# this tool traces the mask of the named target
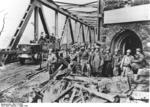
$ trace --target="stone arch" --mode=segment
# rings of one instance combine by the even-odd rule
[[[125,54],[125,53],[127,49],[131,49],[132,51],[131,55],[132,54],[136,54],[135,53],[136,48],[141,48],[142,50],[142,42],[140,38],[137,33],[136,33],[133,31],[128,29],[124,29],[122,30],[115,34],[116,35],[112,38],[110,46],[111,52],[114,53],[114,50],[117,49],[121,50],[121,53],[124,54]]]

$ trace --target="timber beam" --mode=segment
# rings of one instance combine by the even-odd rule
[[[65,9],[59,8],[59,6],[58,5],[53,3],[52,1],[42,0],[35,0],[38,2],[46,6],[47,7],[48,7],[56,11],[57,11],[62,14],[74,20],[79,22],[84,25],[91,27],[94,27],[91,25],[87,23],[89,22],[84,22],[83,20],[78,18],[78,17],[67,10]]]

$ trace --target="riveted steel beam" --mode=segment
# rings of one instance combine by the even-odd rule
[[[58,35],[58,11],[55,11],[55,37],[59,36]]]
[[[57,11],[62,14],[76,21],[81,22],[79,23],[86,25],[87,26],[94,27],[92,25],[88,24],[88,22],[83,21],[83,20],[78,18],[78,17],[67,10],[66,9],[58,8],[60,7],[56,4],[52,2],[52,0],[51,1],[43,0],[35,0],[38,2],[56,11]]]
[[[45,16],[44,16],[42,7],[39,8],[39,13],[43,26],[45,32],[49,37],[50,34],[47,23],[46,24]]]
[[[38,39],[39,29],[39,25],[38,27],[39,23],[38,21],[39,17],[38,19],[39,11],[39,7],[35,7],[34,12],[34,40],[37,41]]]
[[[98,41],[100,41],[101,36],[100,38],[101,33],[101,29],[103,22],[101,15],[103,14],[103,0],[99,0],[98,5],[98,28],[97,26],[98,30],[98,33],[97,31],[98,36],[97,40],[98,38]]]
[[[74,35],[72,25],[71,20],[72,19],[68,18],[69,26],[71,35],[72,41],[73,45],[74,43]]]

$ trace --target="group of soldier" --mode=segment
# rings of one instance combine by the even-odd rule
[[[54,50],[55,49],[49,49],[49,53],[47,63],[48,63],[50,75],[54,72],[54,69],[58,63],[59,58],[58,57],[58,56],[61,57],[69,63],[67,67],[67,69],[71,69],[73,73],[78,74],[85,76],[89,76],[100,77],[98,76],[106,77],[119,76],[119,75],[124,77],[125,76],[131,76],[135,73],[137,73],[138,69],[139,69],[145,66],[145,59],[141,49],[139,48],[138,48],[135,50],[137,52],[133,55],[131,55],[132,51],[134,51],[134,50],[127,49],[125,55],[123,55],[119,52],[121,51],[117,49],[114,51],[114,54],[111,53],[109,48],[105,48],[105,49],[100,46],[96,45],[90,46],[80,45],[82,46],[74,47],[73,47],[69,50],[63,50],[63,49],[56,53]]]

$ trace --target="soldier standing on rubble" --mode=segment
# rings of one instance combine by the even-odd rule
[[[100,51],[100,47],[98,46],[96,46],[95,49],[93,61],[93,66],[94,70],[95,74],[94,72],[95,76],[100,74],[99,67],[100,69],[101,63]]]
[[[106,52],[103,56],[103,60],[104,62],[102,71],[102,75],[108,77],[112,76],[112,56],[109,49],[106,49]]]
[[[43,69],[42,68],[42,63],[44,54],[43,56],[43,48],[46,41],[45,42],[44,36],[44,32],[41,32],[41,35],[39,36],[41,36],[39,40],[38,39],[38,43],[40,46],[40,58],[41,56],[40,60],[41,58],[40,62],[40,66],[39,70]]]
[[[85,49],[85,47],[82,47],[81,50],[82,50],[81,59],[81,68],[83,75],[87,75],[86,74],[89,68],[88,64],[89,62],[89,55],[88,50]]]
[[[120,68],[121,58],[121,54],[120,56],[119,51],[120,50],[116,49],[114,54],[113,57],[112,63],[113,67],[113,74],[114,76],[118,76],[120,73]]]
[[[124,55],[123,59],[122,59],[120,67],[122,71],[122,75],[121,73],[122,77],[126,77],[129,84],[129,88],[131,89],[131,82],[133,79],[133,72],[131,68],[131,64],[134,58],[131,54],[131,50],[129,48],[126,52],[126,55]]]
[[[91,49],[90,53],[90,57],[89,62],[91,69],[90,75],[93,75],[94,74],[93,70],[94,72],[94,56],[95,50],[94,45]]]
[[[54,55],[54,50],[53,49],[49,49],[49,53],[47,62],[49,74],[50,76],[50,80],[51,78],[51,74],[53,74],[54,73],[55,65],[57,61],[57,58],[55,54]]]
[[[83,45],[81,46],[80,47],[78,54],[78,63],[81,63],[81,58],[84,51],[84,46]]]
[[[136,51],[136,55],[135,53],[134,60],[132,62],[132,66],[131,64],[133,71],[135,71],[136,74],[138,72],[138,68],[139,69],[145,66],[145,59],[143,54],[142,53],[140,48],[137,48]]]
[[[76,70],[75,71],[75,67],[77,64],[77,56],[75,48],[72,48],[70,54],[69,53],[70,61],[70,65],[69,63],[68,67],[73,70],[74,74]]]
[[[131,68],[131,65],[134,58],[131,54],[130,56],[131,52],[131,51],[129,48],[126,52],[126,55],[124,55],[123,59],[122,59],[120,67],[122,71],[122,74],[120,75],[124,76],[128,76],[128,74],[131,75],[129,74],[133,74],[133,72]]]

